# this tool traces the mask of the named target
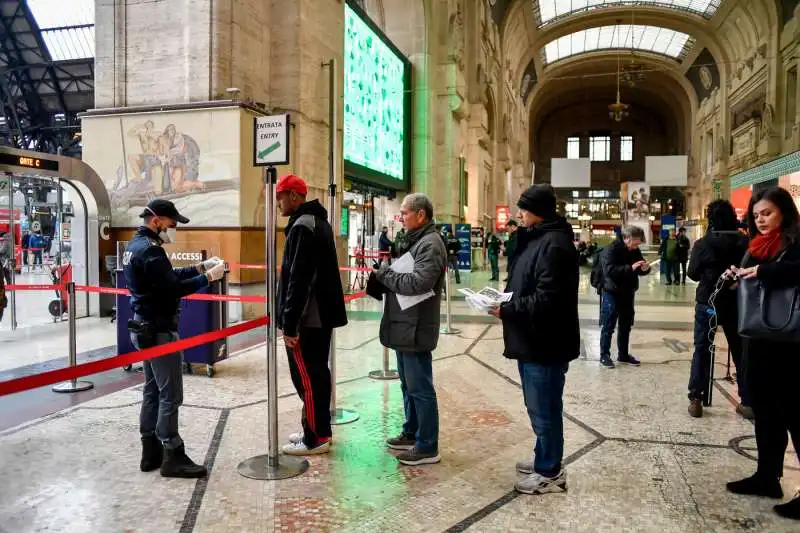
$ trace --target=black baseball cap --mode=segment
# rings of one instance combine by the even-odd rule
[[[154,199],[148,203],[144,211],[139,216],[142,218],[154,215],[172,219],[181,224],[187,224],[191,221],[180,214],[174,204],[170,201],[162,199]]]

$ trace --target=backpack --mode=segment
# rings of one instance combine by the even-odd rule
[[[603,251],[599,251],[595,256],[590,275],[590,285],[600,293],[603,287],[604,277],[602,264],[603,262]]]

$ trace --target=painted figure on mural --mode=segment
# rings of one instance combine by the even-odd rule
[[[160,195],[163,176],[163,167],[160,155],[160,136],[156,130],[152,121],[148,120],[144,124],[140,124],[135,126],[129,130],[128,135],[137,139],[139,143],[140,153],[128,156],[128,162],[131,167],[133,181],[138,181],[143,179],[152,182],[155,193]]]
[[[200,150],[194,139],[182,133],[178,132],[174,124],[168,124],[161,138],[162,142],[162,153],[166,154],[165,176],[169,178],[169,185],[172,192],[186,192],[194,190],[201,190],[205,187],[199,180],[199,162]]]

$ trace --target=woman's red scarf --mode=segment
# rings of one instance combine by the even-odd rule
[[[780,231],[775,231],[765,234],[759,234],[749,242],[749,252],[751,256],[759,260],[767,260],[776,257],[781,250],[782,246],[782,236]]]

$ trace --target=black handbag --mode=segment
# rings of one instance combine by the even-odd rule
[[[756,278],[750,279],[740,279],[737,291],[738,307],[739,311],[738,332],[742,337],[786,343],[800,343],[800,287],[796,286],[774,288],[764,284]],[[782,256],[776,260],[781,261]]]

